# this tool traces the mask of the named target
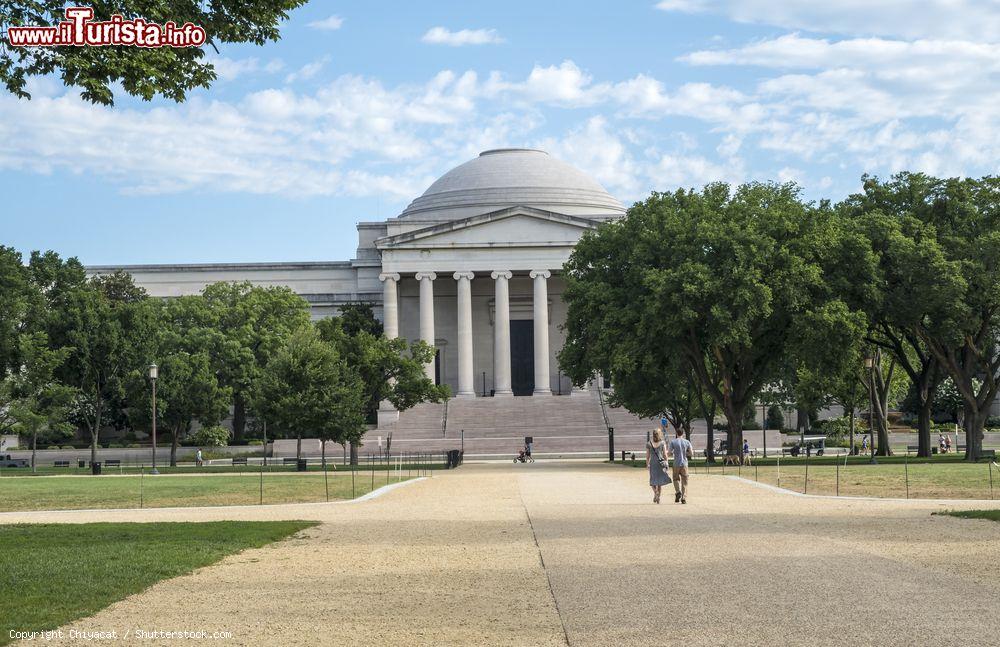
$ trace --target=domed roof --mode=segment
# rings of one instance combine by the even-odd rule
[[[606,191],[597,181],[571,165],[551,157],[544,151],[518,148],[486,150],[477,157],[451,170],[436,181],[403,211],[399,218],[422,220],[455,220],[514,206],[527,206],[569,215],[602,218],[617,217],[625,213],[623,205]]]

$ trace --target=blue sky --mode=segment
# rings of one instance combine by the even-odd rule
[[[857,188],[861,174],[917,170],[943,175],[995,175],[1000,165],[1000,3],[990,0],[830,0],[656,0],[632,2],[314,2],[292,13],[275,45],[226,47],[212,58],[221,77],[211,89],[194,92],[187,103],[137,101],[119,93],[115,108],[91,106],[53,79],[35,80],[31,102],[0,94],[0,242],[23,250],[52,249],[90,264],[343,260],[352,257],[356,246],[355,222],[394,216],[438,175],[485,149],[503,146],[537,146],[587,171],[627,204],[653,191],[701,185],[710,181],[795,180],[808,198],[840,198]]]

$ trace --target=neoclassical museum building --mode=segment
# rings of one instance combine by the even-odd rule
[[[95,273],[124,269],[153,296],[166,297],[199,293],[206,285],[219,281],[250,281],[256,284],[288,286],[311,304],[314,319],[334,315],[342,304],[361,301],[374,303],[387,335],[423,340],[437,348],[436,360],[426,368],[430,377],[450,386],[454,398],[446,405],[422,405],[399,418],[391,411],[380,412],[379,429],[397,428],[398,436],[425,436],[423,445],[460,433],[471,440],[477,434],[496,439],[567,430],[564,436],[605,434],[609,415],[592,388],[576,392],[557,366],[556,355],[565,341],[561,328],[566,316],[561,269],[581,235],[605,221],[623,216],[626,208],[590,176],[538,149],[491,149],[444,174],[397,216],[381,222],[362,222],[357,225],[359,242],[355,258],[341,261],[292,263],[105,266],[88,268]],[[486,444],[498,451],[510,444],[505,440]]]

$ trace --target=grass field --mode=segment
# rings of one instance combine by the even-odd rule
[[[45,631],[90,615],[116,601],[143,590],[160,580],[177,576],[213,563],[230,554],[283,539],[315,524],[311,522],[289,521],[285,522],[139,523],[64,525],[47,524],[0,526],[0,590],[5,592],[0,614],[0,645],[11,643],[11,631]]]
[[[754,465],[746,467],[715,465],[709,467],[702,461],[692,462],[692,472],[699,474],[735,475],[802,493],[830,495],[895,498],[964,499],[1000,499],[1000,470],[988,463],[969,463],[944,457],[922,462],[904,461],[900,456],[887,459],[879,459],[879,465],[869,465],[866,460],[849,459],[847,465],[826,459],[789,459],[782,459],[780,466],[774,461],[755,461]],[[644,461],[636,461],[636,467],[645,467]]]
[[[355,498],[390,483],[409,479],[409,472],[357,472],[354,477],[348,472],[329,472],[325,478],[322,472],[298,473],[248,471],[240,474],[112,476],[46,477],[4,478],[0,484],[0,511],[197,506],[243,505],[310,502]]]

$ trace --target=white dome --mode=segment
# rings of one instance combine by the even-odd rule
[[[597,181],[571,165],[553,158],[543,151],[530,149],[496,149],[482,152],[478,157],[451,170],[436,181],[403,211],[399,218],[436,221],[461,219],[513,206],[527,206],[569,215],[604,219],[621,216],[626,212],[623,205],[606,191]]]

